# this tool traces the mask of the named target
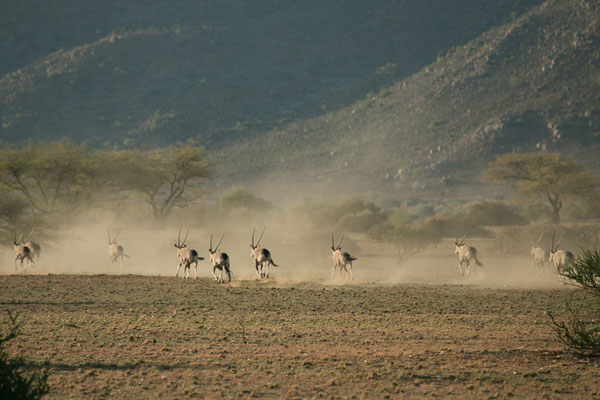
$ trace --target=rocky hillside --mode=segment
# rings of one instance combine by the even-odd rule
[[[65,0],[58,2],[14,2],[4,6],[0,18],[0,54],[0,140],[15,144],[26,138],[56,138],[67,136],[99,146],[150,147],[192,138],[209,147],[227,145],[237,138],[262,137],[264,132],[289,122],[319,116],[352,104],[367,94],[412,74],[454,46],[464,44],[491,28],[521,13],[542,0],[469,0],[451,4],[442,0],[386,0],[374,2],[359,0],[306,1],[278,0],[249,1],[245,0],[199,1],[132,0],[125,3],[117,1]]]
[[[433,188],[437,190],[471,182],[479,183],[481,170],[498,154],[509,152],[560,151],[596,167],[600,166],[597,155],[600,150],[600,3],[586,0],[550,0],[506,23],[493,28],[465,44],[454,47],[411,76],[396,82],[347,107],[320,117],[294,123],[273,130],[261,141],[246,141],[227,149],[248,164],[259,148],[264,152],[256,166],[271,177],[302,179],[311,182],[329,181],[332,187],[348,192],[357,187],[365,189],[384,188],[396,193]],[[227,173],[233,177],[237,173],[228,166]]]

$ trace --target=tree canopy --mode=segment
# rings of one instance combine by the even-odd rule
[[[199,187],[203,179],[211,175],[212,164],[206,157],[202,147],[191,144],[183,144],[149,151],[131,150],[89,150],[85,144],[77,144],[67,139],[55,142],[30,141],[20,148],[6,146],[0,150],[0,221],[5,232],[12,234],[30,229],[44,219],[64,222],[81,210],[93,207],[109,207],[116,200],[134,193],[141,195],[150,206],[153,216],[158,219],[168,216],[175,207],[185,207],[198,198],[201,193]]]
[[[493,182],[511,185],[515,192],[526,198],[535,198],[547,200],[551,207],[552,222],[556,224],[560,223],[560,213],[564,200],[578,198],[591,201],[599,198],[600,190],[600,182],[596,174],[591,170],[568,159],[557,153],[542,154],[538,153],[530,153],[528,154],[506,154],[498,156],[493,165],[484,172],[484,177]]]

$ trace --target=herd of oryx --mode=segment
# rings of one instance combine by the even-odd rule
[[[558,249],[564,237],[564,232],[557,244],[554,244],[555,235],[553,232],[551,250],[545,250],[539,246],[544,234],[532,245],[531,252],[533,259],[533,268],[535,272],[548,271],[548,266],[553,265],[559,273],[564,271],[574,262],[574,256],[571,252]],[[189,228],[181,241],[181,227],[178,232],[177,243],[173,244],[177,251],[178,264],[175,277],[183,266],[183,279],[189,279],[191,266],[194,265],[194,279],[196,279],[198,262],[205,259],[199,256],[198,250],[188,248],[186,242],[189,232]],[[465,244],[466,232],[460,240],[456,236],[455,247],[455,252],[459,260],[459,272],[461,276],[468,277],[472,274],[476,276],[476,267],[484,264],[479,262],[477,248]],[[39,259],[41,252],[41,245],[31,240],[33,230],[26,239],[24,234],[18,241],[14,235],[15,271],[20,263],[22,273],[26,271],[26,265]],[[279,267],[275,263],[269,250],[260,246],[265,230],[265,228],[255,243],[255,228],[252,233],[250,248],[250,255],[254,263],[256,273],[259,279],[269,278],[269,266]],[[224,234],[213,249],[213,237],[211,233],[209,249],[209,258],[213,268],[213,277],[219,283],[224,283],[223,272],[227,277],[227,282],[231,282],[231,268],[228,254],[219,250]],[[343,251],[341,245],[344,239],[344,234],[336,246],[333,232],[331,238],[331,247],[333,263],[332,279],[339,267],[340,275],[345,271],[345,279],[352,278],[352,262],[358,259]],[[108,229],[108,265],[115,265],[118,261],[123,262],[124,257],[129,257],[122,246],[117,243],[120,231],[113,237]]]

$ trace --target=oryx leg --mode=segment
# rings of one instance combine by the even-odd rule
[[[226,272],[228,279],[228,284],[231,280],[231,272],[229,266],[226,266],[228,267],[224,267],[226,268]]]
[[[194,278],[196,281],[197,277],[197,269],[198,261],[195,261],[195,276]]]
[[[222,267],[220,268],[219,283],[223,283],[224,282],[223,277],[223,270],[224,268]]]
[[[255,265],[256,273],[259,279],[262,279],[262,266],[259,262],[255,260]]]
[[[216,281],[219,282],[219,277],[218,279],[215,272],[217,268],[217,266],[213,266],[213,276]]]
[[[331,278],[334,278],[334,275],[336,271],[336,265],[334,264],[331,276]]]
[[[265,263],[265,276],[268,280],[269,277],[269,274],[270,262],[267,260]]]
[[[349,263],[347,266],[347,271],[349,271],[350,279],[352,282],[353,280],[352,267],[352,263]],[[348,272],[346,275],[346,281],[348,277]]]
[[[176,277],[178,277],[178,274],[181,267],[183,263],[184,262],[180,262],[176,271]]]

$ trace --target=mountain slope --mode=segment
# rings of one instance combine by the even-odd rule
[[[600,4],[592,1],[548,1],[508,23],[490,30],[463,46],[457,46],[417,73],[344,109],[311,120],[294,123],[272,131],[261,141],[242,141],[225,149],[235,162],[223,165],[223,175],[232,179],[251,179],[260,175],[265,181],[299,179],[307,182],[330,182],[325,186],[330,190],[348,192],[381,188],[394,192],[423,189],[479,180],[480,170],[497,154],[515,151],[561,151],[596,167],[600,166],[597,156],[600,145]],[[252,170],[238,166],[254,165]]]
[[[5,7],[0,15],[0,51],[3,55],[0,65],[0,140],[17,144],[25,138],[56,138],[65,136],[88,141],[93,145],[149,147],[194,138],[210,148],[226,145],[237,138],[261,138],[265,131],[284,123],[318,116],[354,103],[366,94],[407,76],[433,61],[439,53],[466,42],[542,0],[469,0],[451,4],[444,0],[410,1],[385,0],[374,3],[361,0],[304,1],[278,0],[251,2],[244,0],[196,1],[132,0],[125,4],[115,1],[63,0],[59,2],[15,2]]]

